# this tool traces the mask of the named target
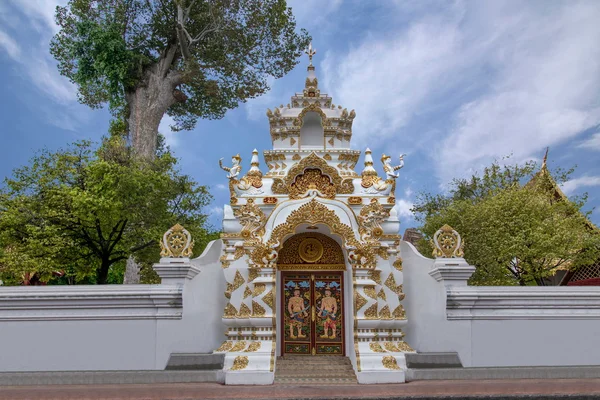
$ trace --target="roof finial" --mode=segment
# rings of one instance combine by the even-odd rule
[[[312,44],[312,42],[310,42],[308,47],[305,51],[305,52],[309,57],[309,67],[312,67],[312,58],[316,53],[316,49],[313,49]]]
[[[543,159],[542,167],[540,168],[544,169],[547,168],[547,160],[549,149],[549,147],[547,147],[544,158]]]

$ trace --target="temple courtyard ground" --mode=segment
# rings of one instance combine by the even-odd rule
[[[261,386],[226,386],[214,383],[159,384],[79,385],[56,385],[6,386],[0,387],[0,399],[75,399],[79,400],[90,399],[149,399],[174,400],[215,399],[403,399],[407,398],[430,399],[453,399],[457,398],[480,399],[600,399],[600,379],[525,379],[521,380],[458,380],[416,381],[404,384],[324,386],[301,386],[283,385]]]

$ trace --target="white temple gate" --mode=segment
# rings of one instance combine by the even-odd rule
[[[223,316],[227,339],[215,352],[225,352],[226,383],[272,383],[277,356],[288,354],[344,354],[350,358],[360,383],[404,382],[406,366],[404,352],[414,352],[404,341],[402,329],[407,323],[404,306],[402,262],[399,252],[399,222],[394,210],[396,171],[404,165],[401,156],[399,166],[392,166],[390,156],[381,156],[386,179],[380,178],[374,168],[370,150],[366,150],[364,168],[360,175],[354,171],[361,151],[349,149],[355,112],[333,104],[331,97],[320,92],[310,49],[311,60],[303,92],[295,94],[287,106],[267,110],[273,149],[263,153],[269,171],[263,175],[256,149],[252,155],[250,170],[242,177],[240,155],[232,157],[232,167],[221,166],[228,174],[232,205],[225,206],[222,262],[227,288],[224,295],[228,300]],[[340,264],[322,263],[324,241],[318,237],[332,238],[341,248],[344,256]],[[285,241],[299,234],[306,238],[290,251],[300,257],[300,263],[290,264],[280,259],[280,252]],[[287,275],[285,282],[279,264],[298,273],[296,278]],[[339,282],[322,272],[343,271]]]

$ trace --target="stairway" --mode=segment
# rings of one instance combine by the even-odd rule
[[[275,376],[275,384],[286,384],[336,385],[356,384],[357,380],[352,366],[350,361],[347,357],[339,356],[287,356],[277,358]]]

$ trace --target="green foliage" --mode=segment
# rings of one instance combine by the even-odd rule
[[[460,233],[465,243],[465,259],[477,268],[469,283],[477,285],[514,285],[545,284],[544,279],[554,274],[558,268],[574,268],[594,262],[600,255],[600,235],[597,229],[590,224],[579,210],[585,201],[581,199],[567,200],[556,188],[556,182],[545,167],[534,176],[535,163],[528,163],[523,166],[501,167],[497,162],[485,169],[482,176],[475,176],[467,180],[454,180],[449,195],[423,195],[413,210],[422,224],[421,231],[426,235],[417,248],[424,254],[431,254],[432,249],[429,240],[441,226],[447,223]],[[559,181],[565,181],[571,171],[559,171]]]
[[[107,103],[115,113],[123,109],[127,103],[126,95],[139,87],[150,84],[151,75],[165,80],[172,90],[177,87],[187,96],[187,101],[178,102],[170,106],[167,113],[176,119],[178,129],[193,129],[197,118],[221,118],[227,110],[236,107],[238,103],[265,93],[269,88],[267,82],[268,77],[280,78],[292,69],[310,39],[304,30],[296,34],[296,24],[291,10],[284,0],[71,0],[65,7],[57,7],[56,20],[60,30],[52,40],[50,51],[58,61],[60,72],[78,86],[80,102],[97,108]]]
[[[165,149],[161,148],[153,162],[139,162],[125,145],[122,138],[114,137],[104,141],[96,151],[90,142],[78,142],[66,149],[54,152],[42,151],[33,158],[28,166],[16,169],[0,191],[0,278],[9,283],[18,283],[26,273],[36,273],[43,282],[51,281],[53,271],[65,271],[65,276],[55,280],[59,283],[121,283],[126,260],[132,253],[148,266],[159,258],[158,240],[168,228],[178,222],[185,226],[195,237],[198,255],[210,234],[206,231],[206,216],[200,211],[212,198],[206,189],[178,171],[176,159]]]

